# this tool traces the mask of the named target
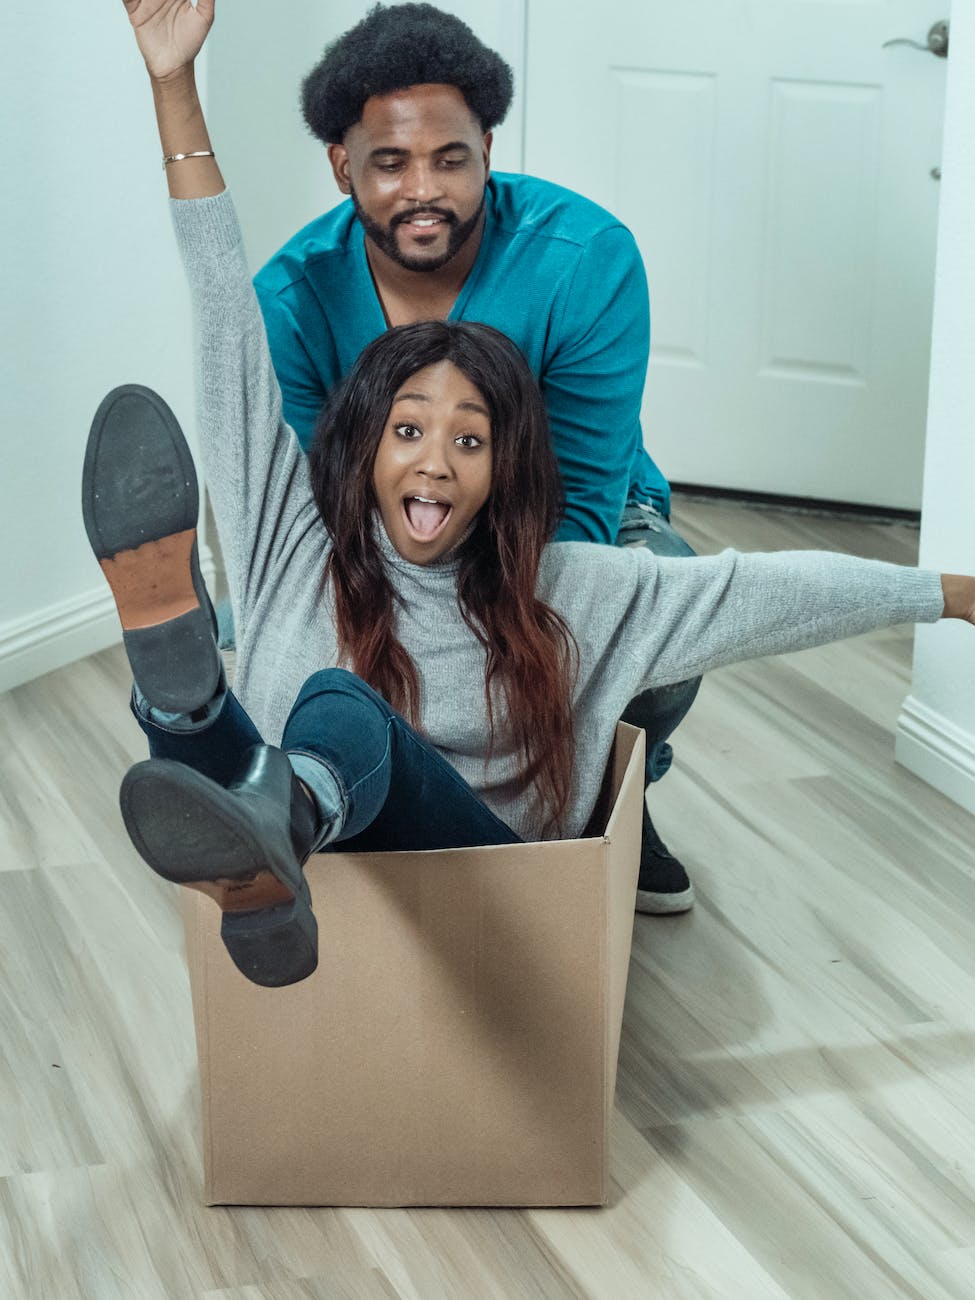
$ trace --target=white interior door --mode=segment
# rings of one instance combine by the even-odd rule
[[[628,224],[640,243],[651,286],[653,345],[644,412],[646,444],[667,476],[678,482],[904,508],[920,507],[938,194],[945,60],[904,45],[881,48],[890,38],[911,37],[923,43],[933,22],[949,17],[947,0],[613,0],[578,21],[560,0],[529,0],[525,167],[597,199]]]

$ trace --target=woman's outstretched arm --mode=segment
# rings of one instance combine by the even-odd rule
[[[603,554],[603,548],[580,549],[573,595],[576,605],[573,627],[614,623],[613,653],[644,673],[636,688],[668,685],[724,665],[748,659],[783,654],[897,624],[953,618],[975,623],[975,576],[944,574],[830,552],[740,553],[728,550],[714,556],[687,558],[658,557],[641,549]],[[578,603],[588,587],[588,606]],[[609,570],[616,569],[615,586],[609,580]]]
[[[199,0],[195,7],[187,0],[122,0],[150,76],[163,158],[171,160],[165,166],[171,197],[179,199],[203,198],[219,194],[226,188],[211,145],[195,82],[194,63],[214,20],[215,0]]]

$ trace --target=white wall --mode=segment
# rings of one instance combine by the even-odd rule
[[[156,386],[190,426],[193,415],[191,351],[183,286],[174,251],[147,80],[120,2],[58,4],[55,22],[50,7],[25,0],[5,0],[0,15],[0,81],[4,93],[0,145],[3,168],[0,242],[3,252],[0,285],[0,539],[0,691],[117,640],[118,626],[106,586],[86,543],[80,512],[80,472],[89,422],[104,392],[123,381]]]
[[[975,5],[952,5],[940,218],[921,532],[921,565],[949,572],[975,572],[975,280]],[[970,627],[952,623],[918,628],[912,689],[898,725],[897,756],[899,761],[966,808],[975,813],[975,635]]]
[[[236,0],[232,9],[224,5],[212,36],[208,72],[208,106],[211,130],[224,173],[236,197],[251,266],[255,271],[301,226],[343,199],[333,182],[325,149],[306,129],[299,108],[300,83],[330,41],[356,23],[372,6],[373,0],[289,0],[286,19],[269,29],[268,15],[278,13],[263,0]],[[495,135],[492,162],[497,170],[521,170],[523,153],[523,94],[525,0],[437,0],[439,7],[459,15],[488,46],[499,51],[515,71],[516,97],[507,119]]]

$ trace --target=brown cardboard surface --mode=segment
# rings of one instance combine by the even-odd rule
[[[622,741],[619,730],[608,770],[615,798],[605,829],[608,860],[606,867],[607,917],[609,937],[607,1007],[606,1025],[608,1036],[605,1058],[608,1119],[613,1103],[624,1006],[628,976],[645,794],[645,751],[644,734],[633,727],[628,729],[637,732],[636,741],[632,748]]]
[[[209,1204],[412,1205],[524,1205],[601,1204],[607,1199],[609,1131],[638,866],[643,766],[643,733],[621,723],[606,785],[612,810],[603,835],[581,840],[422,853],[318,854],[306,866],[319,925],[320,967],[309,980],[282,990],[260,989],[235,971],[219,938],[220,912],[208,898],[186,890],[187,945],[199,1052],[204,1130],[205,1196]]]

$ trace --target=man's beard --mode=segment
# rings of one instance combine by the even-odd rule
[[[378,248],[400,266],[410,271],[431,272],[441,269],[455,256],[475,231],[484,209],[486,200],[486,185],[479,204],[473,216],[461,223],[455,213],[435,206],[417,207],[410,213],[400,214],[392,220],[388,226],[384,226],[372,219],[361,206],[354,189],[349,189],[355,212],[367,235]],[[449,228],[447,248],[441,255],[431,258],[403,255],[396,238],[396,226],[408,221],[418,212],[439,217]]]

